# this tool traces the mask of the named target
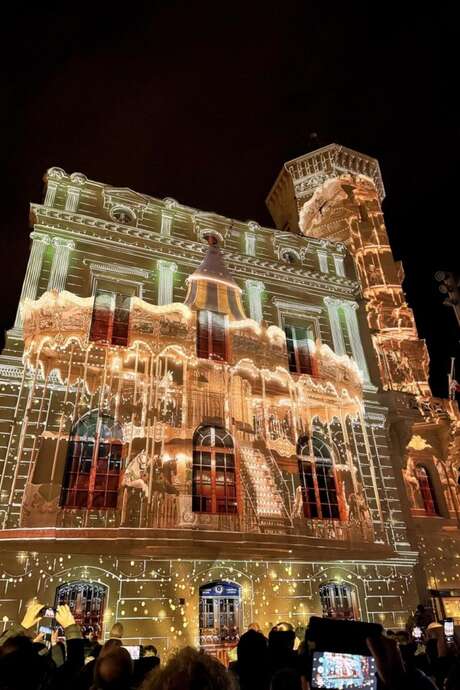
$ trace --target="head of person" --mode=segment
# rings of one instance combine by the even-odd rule
[[[133,673],[133,663],[127,650],[120,646],[113,646],[112,649],[104,654],[101,652],[97,658],[94,670],[94,675],[93,688],[100,690],[125,690],[130,687]]]
[[[237,647],[237,658],[240,665],[247,666],[262,664],[266,663],[267,653],[267,641],[263,634],[253,629],[250,629],[240,637]]]
[[[117,638],[113,638],[108,640],[107,641],[102,647],[99,653],[99,656],[107,654],[122,647],[122,641]]]
[[[23,689],[34,690],[42,686],[42,681],[46,673],[47,665],[45,658],[37,653],[36,647],[30,638],[24,635],[19,635],[8,639],[0,649],[0,687],[4,690],[25,690]]]
[[[389,629],[385,631],[386,638],[387,637],[391,639],[395,639],[396,638],[396,634],[394,630]]]
[[[251,630],[253,630],[257,632],[261,632],[261,628],[259,624],[257,622],[253,622],[248,625],[248,631]]]
[[[432,639],[437,640],[439,636],[443,633],[443,628],[442,624],[435,622],[433,622],[428,625],[426,629],[426,633],[427,639]]]
[[[291,624],[284,622],[280,622],[272,628],[269,634],[269,649],[274,652],[288,652],[293,651],[295,640],[295,630]]]
[[[185,647],[175,653],[164,667],[157,669],[146,677],[141,690],[236,690],[233,678],[216,658],[205,653],[199,652],[191,647]]]
[[[110,633],[110,638],[118,639],[122,639],[123,637],[124,630],[123,625],[119,622],[115,622],[112,626]]]
[[[416,608],[416,612],[419,613],[424,613],[425,610],[425,606],[422,604],[418,604]]]
[[[399,645],[408,645],[411,640],[409,633],[405,630],[400,630],[396,632],[395,636],[397,641]]]
[[[157,656],[157,648],[153,645],[146,645],[144,648],[144,652],[143,656],[146,657],[150,657]]]

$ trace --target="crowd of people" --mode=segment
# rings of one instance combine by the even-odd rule
[[[27,608],[21,624],[11,624],[0,637],[0,690],[288,690],[310,690],[314,642],[307,627],[302,635],[288,623],[280,623],[271,628],[267,639],[255,622],[240,636],[236,649],[236,657],[227,668],[215,657],[203,651],[188,647],[175,650],[163,665],[153,645],[144,646],[141,658],[133,659],[128,647],[123,646],[123,626],[119,623],[113,624],[109,638],[103,645],[91,634],[77,625],[69,607],[62,604],[55,612],[56,627],[49,641],[36,631],[44,611],[44,606],[35,600]],[[460,654],[455,638],[447,641],[442,624],[425,621],[422,626],[423,606],[419,608],[405,630],[392,631],[367,639],[369,654],[375,662],[377,686],[383,690],[460,690]],[[324,685],[331,688],[360,687],[349,680],[349,684]],[[415,627],[422,629],[422,635],[416,640],[412,632]]]

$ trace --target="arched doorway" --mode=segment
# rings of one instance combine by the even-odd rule
[[[236,645],[240,636],[242,616],[241,595],[241,587],[234,583],[226,581],[214,581],[200,587],[199,617],[200,631],[200,646],[216,656],[224,663],[228,664],[228,651]]]
[[[91,626],[99,635],[102,633],[103,621],[103,617],[107,592],[107,588],[104,584],[84,581],[75,581],[77,582],[66,583],[59,586],[56,591],[55,604],[56,607],[61,604],[68,604],[77,624],[83,626]]]
[[[358,608],[356,594],[353,587],[345,583],[329,583],[321,586],[319,590],[323,614],[323,617],[339,619],[356,620],[359,618]]]

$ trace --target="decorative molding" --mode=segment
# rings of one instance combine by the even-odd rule
[[[124,275],[132,275],[148,279],[152,275],[150,271],[136,267],[119,264],[107,264],[91,262],[84,258],[83,264],[89,266],[91,273],[114,273]]]
[[[320,306],[313,305],[278,299],[280,298],[273,298],[271,301],[277,309],[281,310],[307,314],[321,314],[323,310]]]

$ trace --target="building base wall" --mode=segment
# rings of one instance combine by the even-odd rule
[[[375,621],[392,628],[402,628],[418,602],[414,576],[414,564],[407,564],[369,561],[295,562],[236,560],[142,559],[109,555],[96,556],[76,553],[11,552],[0,552],[0,621],[5,629],[13,621],[20,621],[26,604],[34,596],[45,604],[55,605],[57,588],[64,584],[81,582],[99,584],[106,588],[101,637],[106,638],[113,623],[118,620],[124,624],[124,644],[155,644],[163,656],[172,648],[189,644],[200,645],[200,589],[211,583],[222,582],[237,585],[239,593],[239,631],[243,632],[251,622],[258,622],[265,634],[278,621],[289,621],[295,626],[306,626],[310,615],[323,615],[323,604],[320,597],[320,586],[327,584],[346,584],[352,592],[357,616],[363,620]]]

